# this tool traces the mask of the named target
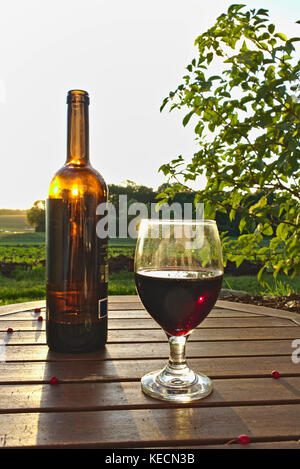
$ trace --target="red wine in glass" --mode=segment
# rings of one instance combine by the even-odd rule
[[[155,270],[147,269],[135,272],[135,279],[138,292],[142,302],[146,309],[152,317],[169,335],[176,336],[187,335],[203,321],[214,305],[218,297],[221,288],[223,273],[217,270],[179,270],[175,269],[161,270]]]

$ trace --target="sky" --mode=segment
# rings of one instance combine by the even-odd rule
[[[182,114],[175,111],[169,113],[166,108],[161,114],[159,110],[164,98],[181,83],[186,67],[197,53],[194,43],[195,38],[214,24],[217,17],[236,1],[218,0],[112,0],[47,0],[15,0],[11,2],[0,0],[0,150],[1,160],[0,183],[0,208],[28,209],[35,200],[46,198],[50,181],[55,172],[64,164],[66,156],[66,94],[69,89],[84,89],[90,94],[90,159],[92,164],[102,175],[108,184],[119,184],[128,179],[155,189],[166,180],[158,167],[181,154],[188,160],[196,150],[192,126],[182,127]],[[243,2],[250,8],[266,8],[277,29],[290,37],[299,35],[300,4],[299,0],[252,0]],[[204,182],[200,180],[195,183],[200,187]]]

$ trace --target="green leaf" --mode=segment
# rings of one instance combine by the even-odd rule
[[[237,269],[245,259],[245,256],[243,255],[239,255],[241,256],[237,256],[235,259],[235,262]]]
[[[205,218],[208,219],[212,219],[212,221],[215,217],[215,214],[216,210],[214,205],[210,202],[208,200],[205,204],[204,209]]]
[[[265,273],[266,267],[266,265],[264,265],[259,271],[257,277],[258,281],[264,286],[265,285],[265,281],[263,277]]]
[[[268,11],[267,9],[260,9],[257,11],[257,15],[262,15],[269,16]]]
[[[261,41],[267,39],[271,38],[270,37],[269,33],[265,32],[260,36],[259,35],[258,40]]]
[[[271,79],[275,77],[275,67],[274,65],[270,65],[265,73],[266,78]]]
[[[263,232],[264,235],[267,236],[272,236],[273,234],[273,230],[271,226],[269,225],[264,225]]]
[[[282,242],[282,240],[276,237],[274,237],[270,242],[270,248],[271,250],[275,250]]]
[[[160,108],[160,112],[161,112],[168,102],[169,101],[169,97],[165,97],[167,98],[164,98],[163,102]]]
[[[276,231],[276,236],[282,240],[284,240],[286,239],[288,235],[289,229],[288,225],[285,223],[280,223],[277,228]]]
[[[257,252],[259,255],[263,255],[268,253],[269,251],[269,247],[264,247],[260,248]]]
[[[268,44],[270,44],[272,48],[276,45],[277,42],[275,38],[272,38],[268,40]]]
[[[214,132],[215,128],[215,124],[212,122],[211,121],[208,125],[208,127],[211,132]]]
[[[243,217],[240,221],[239,225],[239,229],[240,233],[242,233],[246,225],[246,219],[244,218]]]
[[[235,217],[236,213],[235,214],[235,210],[231,210],[229,216],[230,221],[233,221]]]
[[[233,4],[228,8],[228,12],[230,13],[232,12],[236,12],[238,11],[242,8],[246,6],[245,4]]]
[[[249,212],[250,214],[254,213],[257,209],[260,209],[266,206],[267,202],[267,198],[266,196],[262,196],[257,203],[253,205],[249,208]]]
[[[209,53],[208,53],[206,57],[207,63],[208,64],[210,64],[213,58],[213,53],[211,52]]]
[[[275,29],[275,25],[273,24],[269,24],[268,27],[268,31],[272,34],[273,34]]]
[[[163,172],[163,173],[165,176],[169,174],[170,173],[170,169],[169,165],[165,164],[166,165],[162,165],[161,168],[160,166],[158,171],[161,172],[159,171]]]
[[[184,127],[187,125],[190,119],[194,113],[195,111],[193,110],[184,117],[182,123]]]
[[[277,33],[276,32],[275,37],[278,37],[284,41],[287,41],[287,38],[285,34],[281,33]]]

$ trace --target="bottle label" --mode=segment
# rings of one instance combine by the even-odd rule
[[[101,319],[107,316],[107,298],[105,298],[98,301],[98,319]]]

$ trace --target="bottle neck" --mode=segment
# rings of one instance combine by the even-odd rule
[[[68,118],[67,145],[67,164],[81,165],[85,165],[89,163],[89,124],[88,103],[78,99],[68,101]]]

